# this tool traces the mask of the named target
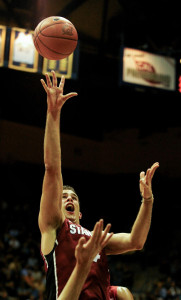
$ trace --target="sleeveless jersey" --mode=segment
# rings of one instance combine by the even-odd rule
[[[46,288],[47,300],[56,300],[60,294],[69,278],[74,268],[76,263],[75,252],[75,248],[78,242],[79,238],[83,236],[87,240],[91,237],[91,232],[79,225],[73,223],[66,218],[61,228],[57,233],[57,238],[53,250],[46,256],[42,255],[44,260],[46,273]],[[104,249],[95,257],[91,267],[90,272],[86,280],[79,298],[79,300],[110,300],[109,294],[110,276],[108,268],[107,259]]]
[[[115,286],[110,286],[109,288],[109,292],[110,300],[117,300],[117,288],[119,287]]]

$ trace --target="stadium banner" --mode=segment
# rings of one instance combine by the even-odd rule
[[[37,72],[38,70],[38,53],[35,49],[33,42],[33,31],[30,31],[25,29],[13,27],[11,30],[10,39],[10,43],[9,60],[8,67],[13,69],[31,72]]]
[[[48,75],[52,75],[51,72],[51,70],[54,70],[56,74],[57,77],[61,77],[63,74],[65,77],[66,78],[71,78],[72,76],[73,57],[73,52],[71,55],[66,58],[59,60],[49,60],[45,58],[43,60],[43,74],[48,73],[50,74]]]
[[[123,50],[122,71],[122,82],[138,85],[141,85],[149,87],[162,89],[166,90],[175,91],[176,87],[176,60],[173,58],[165,56],[154,54],[144,51],[125,47]]]
[[[5,47],[6,31],[6,27],[1,25],[0,26],[0,67],[4,65],[4,57]]]

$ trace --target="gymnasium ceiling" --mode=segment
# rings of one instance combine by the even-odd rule
[[[181,126],[178,104],[178,99],[172,94],[172,106],[169,101],[165,102],[164,95],[151,95],[143,91],[128,89],[118,86],[119,62],[119,53],[120,45],[151,51],[156,53],[174,56],[179,59],[181,54],[180,13],[181,1],[167,1],[159,0],[155,1],[135,0],[38,0],[0,0],[0,24],[11,27],[15,26],[33,30],[40,21],[46,17],[58,15],[68,19],[76,26],[79,36],[80,50],[79,76],[77,82],[70,82],[71,88],[79,92],[79,100],[70,104],[74,108],[69,110],[69,103],[65,105],[68,111],[64,115],[66,125],[63,129],[70,133],[96,138],[106,132],[128,127],[141,127],[147,132],[161,130],[171,126]],[[44,127],[44,119],[40,108],[42,104],[40,100],[44,95],[39,85],[39,75],[16,72],[16,80],[21,83],[21,98],[25,97],[28,108],[24,113],[20,112],[19,106],[22,110],[22,99],[17,103],[11,103],[12,107],[10,112],[7,103],[1,103],[2,117],[10,120]],[[14,86],[10,89],[7,87],[10,99],[19,93],[19,87],[14,80],[14,71],[2,69],[4,81],[1,83],[8,86],[7,75]],[[145,124],[142,120],[142,111],[146,99],[150,109],[146,108],[146,118],[154,118],[154,122],[148,124],[145,130]],[[40,110],[35,113],[37,102]],[[69,80],[65,85],[69,90]],[[96,100],[96,108],[94,103],[92,99]],[[84,126],[77,121],[83,121]],[[74,119],[74,126],[71,125]]]
[[[114,52],[115,48],[118,44],[123,43],[128,46],[138,47],[144,49],[149,49],[153,51],[161,52],[166,54],[181,53],[180,14],[180,1],[166,1],[160,0],[156,1],[134,0],[0,0],[0,23],[10,26],[17,26],[30,29],[34,29],[40,20],[51,15],[58,15],[70,19],[77,29],[81,40],[87,43],[84,49],[91,51],[92,47],[108,45],[106,51]]]

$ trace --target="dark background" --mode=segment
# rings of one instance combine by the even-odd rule
[[[172,140],[168,140],[167,146],[162,150],[159,143],[154,145],[155,153],[149,153],[149,146],[152,142],[152,136],[158,134],[161,140],[167,140],[167,131],[181,127],[180,108],[180,101],[181,97],[177,90],[173,92],[148,89],[141,87],[119,85],[120,63],[120,46],[132,47],[175,58],[177,62],[177,81],[180,70],[181,41],[180,34],[180,4],[173,1],[168,3],[164,1],[160,1],[148,3],[144,1],[72,1],[14,1],[0,0],[0,23],[9,27],[16,26],[33,30],[40,20],[51,15],[60,15],[71,20],[77,29],[79,36],[79,57],[78,78],[74,80],[67,80],[65,86],[65,92],[74,91],[78,92],[79,96],[67,102],[62,111],[61,128],[62,133],[101,142],[105,140],[107,136],[117,140],[125,130],[136,129],[138,133],[137,144],[144,143],[145,139],[149,138],[149,142],[143,155],[143,162],[136,170],[129,165],[127,173],[124,171],[131,157],[122,158],[124,167],[117,172],[111,174],[100,172],[96,168],[90,172],[80,168],[68,168],[63,165],[63,175],[64,183],[74,186],[80,198],[83,215],[82,225],[91,229],[96,221],[100,218],[104,218],[106,223],[111,222],[113,232],[130,231],[140,206],[139,183],[139,172],[148,168],[155,161],[160,161],[160,167],[157,171],[153,180],[153,189],[155,200],[151,230],[145,247],[164,250],[179,237],[180,219],[180,157],[170,153],[170,147],[174,148]],[[7,121],[44,129],[46,114],[46,97],[40,82],[42,75],[12,70],[4,67],[0,69],[1,87],[0,114],[1,120]],[[13,151],[5,161],[1,157],[1,195],[12,207],[28,205],[29,215],[26,221],[30,229],[38,232],[37,219],[44,169],[42,162],[36,163],[14,159]],[[22,217],[14,214],[9,214],[9,220],[20,222]],[[177,139],[178,154],[181,149],[180,135]],[[169,151],[168,170],[167,165],[167,151]],[[106,162],[106,147],[103,155]],[[163,163],[160,153],[164,155]],[[132,148],[134,158],[137,158]]]

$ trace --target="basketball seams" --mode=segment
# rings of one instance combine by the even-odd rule
[[[37,36],[38,39],[40,43],[44,46],[49,50],[55,54],[68,55],[72,54],[70,53],[72,52],[68,53],[64,53],[58,52],[50,48]]]
[[[34,40],[36,43],[39,49],[38,42],[35,40],[37,39],[39,34],[41,31],[40,32],[41,26],[44,22],[44,20],[39,24],[38,28],[37,26],[34,33]],[[41,53],[40,52],[40,54],[41,54]]]
[[[49,35],[45,35],[40,32],[43,38],[44,37],[55,39],[53,38],[58,39],[60,39],[73,41],[77,42],[77,40],[75,39],[68,38],[64,37],[54,36]]]
[[[38,52],[42,55],[42,52],[40,48],[37,40],[39,40],[38,34],[34,35],[34,44]]]
[[[39,53],[42,55],[42,52],[37,41],[35,40],[36,45],[35,45]],[[37,36],[37,38],[38,38],[38,37]]]
[[[40,33],[43,35],[41,36],[49,37],[53,37],[48,35],[47,35],[42,32],[48,28],[51,28],[49,27],[56,25],[54,24],[52,24],[48,25],[42,29],[41,28],[43,24],[44,23],[42,23],[39,30],[38,35]],[[70,40],[77,41],[77,39],[66,38],[60,37],[54,37],[57,38],[67,39]],[[61,26],[61,24],[65,24],[65,22],[61,22],[63,21],[59,22],[56,22],[56,24],[60,24]],[[73,24],[67,22],[67,24],[71,25],[74,29],[75,30],[74,26],[73,25]]]

